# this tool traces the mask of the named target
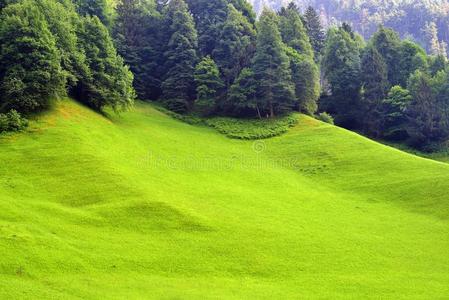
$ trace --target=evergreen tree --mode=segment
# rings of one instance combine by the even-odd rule
[[[292,72],[292,79],[295,86],[295,93],[297,101],[297,105],[299,110],[307,114],[312,115],[317,111],[317,102],[320,95],[319,71],[317,66],[311,57],[299,54],[297,51],[290,47],[286,47],[286,52],[290,59],[290,64]]]
[[[249,66],[251,58],[253,54],[255,46],[255,38],[256,34],[253,27],[242,14],[242,13],[236,10],[232,4],[228,5],[228,15],[226,20],[223,25],[221,35],[213,52],[213,56],[223,75],[227,87],[231,87],[230,86],[243,68]]]
[[[401,78],[399,69],[400,53],[400,48],[401,42],[399,37],[397,33],[390,29],[380,26],[377,32],[373,36],[371,40],[372,44],[381,55],[387,65],[388,71],[388,79],[391,85],[395,85],[400,84]]]
[[[109,26],[111,23],[111,14],[109,11],[107,0],[73,0],[77,9],[78,13],[82,16],[97,16],[105,26]]]
[[[362,73],[361,71],[363,90],[363,120],[364,128],[367,133],[376,136],[381,136],[382,124],[381,125],[382,118],[382,102],[386,97],[389,87],[387,69],[387,67],[382,57],[379,53],[373,46],[370,46],[365,49],[362,59]]]
[[[427,74],[418,70],[411,76],[408,84],[408,88],[412,96],[412,101],[407,110],[408,123],[407,127],[407,131],[412,140],[411,141],[414,146],[419,147],[423,147],[427,145],[432,141],[437,141],[441,139],[441,134],[439,125],[441,114],[438,107],[435,93],[432,84],[432,78]]]
[[[277,113],[281,113],[289,110],[293,107],[295,96],[288,56],[286,55],[277,24],[277,18],[276,14],[268,10],[263,10],[258,26],[258,30],[256,52],[253,61],[253,66],[254,76],[258,84],[257,94],[263,105],[263,112],[268,114],[272,117]]]
[[[222,26],[226,19],[227,15],[227,6],[228,4],[226,0],[186,0],[187,3],[194,17],[198,34],[198,43],[200,52],[203,56],[212,55],[212,53],[215,48],[220,36]]]
[[[399,51],[399,56],[400,58],[398,62],[399,66],[397,69],[399,73],[398,76],[400,86],[406,87],[409,76],[419,69],[424,71],[428,69],[427,56],[424,50],[420,46],[413,42],[408,40],[406,40],[401,43]]]
[[[23,113],[27,113],[42,109],[47,107],[51,98],[64,93],[66,78],[60,66],[61,56],[56,46],[56,41],[49,29],[44,14],[40,11],[36,1],[25,0],[18,3],[9,5],[3,9],[0,19],[0,111],[7,111],[14,109]]]
[[[256,15],[251,4],[246,0],[229,0],[227,1],[231,4],[247,18],[248,22],[254,25],[256,21]]]
[[[59,2],[51,0],[36,0],[36,3],[42,13],[43,13],[48,24],[48,27],[55,39],[56,44],[61,56],[61,66],[68,81],[68,90],[71,91],[75,88],[79,80],[87,75],[89,71],[86,62],[85,52],[81,51],[81,46],[78,37],[79,32],[78,31],[82,26],[82,21],[80,17],[76,12],[75,8],[72,2],[67,0],[63,0]]]
[[[438,72],[446,70],[446,69],[449,70],[448,67],[449,67],[448,62],[445,56],[439,55],[437,56],[432,56],[428,57],[429,63],[429,70],[431,74],[431,75],[435,76]]]
[[[94,109],[99,110],[106,106],[110,106],[115,110],[124,109],[132,105],[135,95],[132,87],[133,75],[124,64],[123,60],[117,53],[107,29],[96,16],[92,17],[85,17],[82,30],[80,34],[80,38],[83,49],[86,54],[86,58],[90,71],[90,75],[80,81],[76,90],[77,98],[81,100]]]
[[[177,112],[185,112],[191,108],[195,97],[195,92],[194,72],[197,61],[197,32],[196,32],[193,19],[188,10],[187,4],[182,0],[173,0],[169,2],[165,18],[166,18],[168,27],[168,34],[170,37],[167,49],[165,53],[166,64],[165,67],[167,71],[162,87],[163,93],[162,97],[168,108]]]
[[[162,23],[160,14],[157,10],[155,0],[119,0],[117,7],[117,15],[114,28],[114,35],[118,51],[132,71],[135,77],[134,86],[138,95],[142,99],[157,99],[161,93],[160,89],[161,83],[161,67],[163,59],[163,40],[160,35],[160,30]]]
[[[250,68],[243,68],[233,85],[231,86],[229,91],[227,104],[234,115],[235,114],[240,115],[245,114],[246,111],[257,112],[257,116],[262,119],[261,110],[263,104],[260,100],[256,95],[257,85],[254,74]]]
[[[330,96],[324,99],[321,104],[320,110],[330,112],[335,118],[335,122],[340,125],[350,128],[357,128],[360,117],[360,91],[361,87],[360,72],[361,65],[360,58],[360,51],[358,43],[352,39],[350,34],[345,28],[331,28],[328,33],[326,45],[323,58],[324,75],[330,86]]]
[[[322,51],[324,47],[325,39],[325,35],[320,19],[319,15],[313,7],[309,6],[306,11],[304,15],[304,24],[307,31],[308,37],[309,35],[310,42],[314,51],[315,58],[318,59],[321,55]]]
[[[394,140],[398,141],[406,139],[408,136],[406,128],[407,120],[406,111],[411,102],[412,98],[408,90],[405,89],[400,86],[393,86],[389,92],[387,97],[383,100],[382,105],[382,111],[383,137],[390,140]]]
[[[308,56],[313,57],[313,50],[309,38],[301,20],[299,12],[295,9],[291,8],[287,8],[284,13],[280,14],[280,22],[279,26],[281,33],[283,42],[294,49],[300,53]]]
[[[195,72],[195,81],[197,88],[197,98],[195,104],[195,109],[199,112],[204,115],[209,115],[217,107],[217,103],[220,92],[224,85],[220,77],[220,73],[217,66],[212,58],[208,56],[201,60],[196,67]]]

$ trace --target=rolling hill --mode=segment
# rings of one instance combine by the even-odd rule
[[[171,118],[147,104],[138,103],[133,111],[117,116],[101,116],[70,100],[58,102],[54,110],[36,119],[26,133],[1,136],[0,144],[0,299],[7,299],[218,299],[444,299],[449,297],[449,165],[417,157],[371,141],[354,133],[302,116],[297,125],[284,135],[261,141],[245,141],[230,139],[207,127],[189,125]]]

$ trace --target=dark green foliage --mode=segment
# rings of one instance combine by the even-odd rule
[[[253,61],[253,67],[254,77],[257,83],[257,96],[262,105],[261,110],[263,113],[272,117],[277,113],[282,113],[291,110],[294,104],[295,94],[291,74],[289,59],[285,52],[280,33],[277,24],[277,18],[276,14],[265,9],[260,18],[258,25],[258,31],[256,52]]]
[[[294,49],[300,53],[308,56],[313,57],[313,50],[309,40],[309,38],[301,20],[299,13],[296,9],[288,8],[284,12],[280,14],[279,19],[280,17],[279,27],[282,37],[283,42]]]
[[[203,59],[196,67],[194,76],[197,89],[197,98],[195,104],[195,110],[204,115],[209,115],[217,106],[218,99],[220,92],[224,85],[220,77],[220,74],[217,66],[213,60],[208,56]]]
[[[257,84],[255,79],[252,70],[248,68],[243,68],[238,77],[234,83],[230,88],[226,105],[227,110],[229,110],[234,114],[238,115],[243,113],[247,111],[256,111],[259,118],[262,118],[261,114],[260,107],[262,107],[262,102],[256,97]]]
[[[194,78],[194,72],[196,64],[198,60],[197,53],[197,32],[196,32],[193,19],[188,10],[186,3],[182,0],[172,0],[168,5],[165,17],[170,38],[165,55],[165,68],[167,71],[162,87],[163,91],[163,100],[169,109],[179,112],[185,112],[192,108],[196,92]]]
[[[187,3],[194,17],[198,34],[198,43],[200,52],[203,56],[212,55],[212,53],[215,48],[221,34],[221,28],[227,16],[227,6],[228,4],[226,0],[186,0]]]
[[[49,29],[54,37],[56,42],[56,46],[60,52],[61,58],[61,66],[67,78],[68,90],[70,91],[76,86],[78,81],[87,75],[89,71],[86,62],[86,58],[84,52],[80,50],[81,46],[78,39],[78,31],[82,26],[82,22],[71,1],[63,1],[59,2],[51,0],[36,0],[36,3],[41,11],[45,16]]]
[[[399,84],[404,87],[406,87],[409,76],[419,69],[425,71],[428,67],[427,56],[424,50],[420,46],[413,42],[408,40],[406,40],[401,43],[399,53],[400,51],[399,58],[400,56],[399,62],[395,62],[399,64],[398,73],[399,79]]]
[[[313,59],[309,56],[300,54],[292,48],[286,46],[285,50],[290,60],[290,65],[292,72],[292,79],[295,86],[295,93],[297,102],[297,106],[300,111],[310,115],[312,115],[316,112],[318,107],[317,102],[320,95],[319,70]]]
[[[382,128],[382,101],[386,96],[389,88],[387,67],[382,57],[376,49],[372,46],[368,46],[363,53],[362,62],[362,78],[363,94],[362,109],[364,130],[369,134],[380,137]]]
[[[316,118],[321,121],[332,125],[334,124],[334,120],[332,116],[326,112],[321,112],[323,113],[318,114]]]
[[[87,58],[87,63],[90,69],[90,73],[84,78],[79,83],[76,90],[77,98],[84,102],[89,106],[97,110],[101,110],[104,106],[110,106],[115,110],[124,109],[132,105],[135,96],[133,86],[132,88],[133,75],[124,64],[122,59],[117,53],[107,29],[96,16],[84,18],[82,30],[80,34],[80,38],[82,46]]]
[[[213,56],[223,75],[226,86],[229,87],[234,81],[242,69],[250,65],[250,61],[254,51],[255,45],[255,38],[256,34],[252,24],[248,22],[241,12],[236,10],[233,5],[229,5],[227,18],[223,25],[220,37],[213,52]]]
[[[401,52],[400,53],[401,42],[399,37],[397,33],[390,29],[380,26],[378,31],[374,35],[371,40],[372,45],[373,45],[383,58],[388,68],[388,79],[391,85],[395,85],[400,84],[401,78],[400,69],[399,65]]]
[[[28,120],[24,118],[15,110],[12,110],[5,114],[1,113],[0,114],[0,133],[7,132],[15,132],[20,131],[24,129],[28,126]]]
[[[430,56],[428,60],[429,60],[429,70],[432,75],[436,75],[437,73],[441,71],[448,70],[449,72],[449,65],[447,60],[446,57],[442,56],[443,55],[440,55],[436,56]]]
[[[73,0],[77,9],[78,13],[82,16],[97,16],[105,26],[109,26],[111,22],[111,17],[108,8],[107,0]]]
[[[412,101],[407,109],[408,124],[407,125],[407,131],[411,139],[412,144],[417,147],[422,147],[428,144],[432,141],[440,141],[446,137],[445,128],[441,126],[442,118],[443,116],[442,111],[437,102],[437,94],[433,85],[433,79],[427,74],[417,70],[410,78],[408,88],[412,96]]]
[[[383,137],[390,140],[395,140],[397,141],[406,139],[408,136],[406,127],[407,121],[406,111],[411,102],[412,98],[408,90],[405,89],[400,86],[393,86],[389,92],[387,97],[383,100],[382,107],[383,114],[382,118],[383,128]]]
[[[318,59],[320,56],[324,47],[325,41],[325,34],[323,28],[321,24],[320,18],[316,11],[313,7],[309,6],[306,11],[304,15],[304,24],[312,46],[314,53],[315,57]]]
[[[161,17],[153,0],[119,0],[116,10],[117,14],[114,24],[114,36],[118,53],[124,58],[125,62],[130,68],[134,75],[134,86],[140,99],[157,99],[161,93],[161,82],[163,59],[164,39],[161,35],[163,34],[160,29],[162,25]]]
[[[322,100],[320,109],[331,113],[335,118],[336,124],[350,128],[357,128],[360,115],[360,91],[361,87],[360,70],[360,50],[357,42],[353,40],[347,30],[343,28],[332,28],[329,31],[323,58],[324,73],[330,87],[330,95]]]
[[[15,109],[23,113],[27,113],[42,109],[47,107],[51,98],[64,93],[66,77],[60,66],[61,56],[57,48],[55,39],[49,30],[45,17],[40,11],[35,1],[26,0],[19,3],[8,5],[2,12],[0,23],[0,43],[1,47],[0,58],[0,111]]]
[[[229,0],[227,1],[231,4],[239,11],[243,14],[251,24],[255,24],[256,20],[256,15],[250,3],[246,0]]]

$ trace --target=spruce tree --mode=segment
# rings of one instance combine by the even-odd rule
[[[418,70],[409,78],[408,88],[413,99],[407,109],[407,115],[408,119],[407,132],[411,138],[411,142],[413,146],[421,148],[427,146],[432,141],[436,141],[440,140],[441,136],[439,125],[441,114],[437,102],[436,95],[433,89],[432,82],[432,78],[427,74]]]
[[[157,10],[155,0],[119,0],[116,10],[117,14],[114,27],[114,36],[118,52],[129,66],[135,77],[134,86],[140,99],[157,99],[161,93],[161,70],[163,51],[163,40],[160,35],[160,30],[162,23],[160,14]]]
[[[200,54],[204,56],[211,55],[215,48],[220,36],[222,26],[227,16],[227,6],[228,4],[226,0],[186,0],[187,3],[194,17],[198,34],[198,42]]]
[[[201,60],[196,67],[194,76],[197,89],[197,98],[195,104],[195,110],[204,115],[208,115],[216,109],[219,96],[222,89],[224,85],[220,77],[220,73],[217,66],[212,58],[208,56]]]
[[[382,102],[386,96],[389,88],[387,67],[382,57],[374,47],[370,46],[364,50],[362,61],[362,73],[361,71],[363,90],[363,98],[362,105],[363,123],[365,132],[374,136],[380,136],[382,128]]]
[[[400,46],[401,42],[399,37],[397,33],[390,29],[380,26],[378,31],[374,34],[371,40],[372,45],[373,45],[383,58],[387,65],[388,71],[388,79],[391,85],[395,85],[400,84],[400,73],[399,69],[400,53]]]
[[[232,113],[236,115],[244,115],[246,111],[256,112],[258,117],[262,119],[261,109],[263,105],[261,101],[257,96],[256,92],[257,88],[257,84],[254,75],[253,71],[249,68],[243,68],[240,73],[236,80],[230,88],[228,95],[227,101],[228,109]]]
[[[165,17],[168,31],[169,41],[165,55],[165,69],[167,70],[162,87],[163,93],[162,98],[168,108],[177,112],[185,112],[191,108],[195,97],[195,90],[194,73],[196,64],[198,60],[197,55],[197,34],[192,17],[188,10],[187,4],[182,0],[171,0],[168,5]]]
[[[282,37],[283,42],[294,49],[300,53],[308,56],[313,57],[313,50],[308,36],[301,19],[299,12],[295,9],[291,8],[287,8],[284,13],[280,14],[280,18],[279,27]]]
[[[30,113],[48,107],[50,98],[65,94],[65,87],[66,77],[61,68],[61,56],[56,46],[56,39],[51,33],[44,15],[35,1],[25,0],[18,3],[9,5],[2,10],[0,21],[0,111],[7,111],[14,109],[23,113]]]
[[[407,86],[407,82],[411,74],[412,74],[417,70],[427,70],[428,68],[427,56],[424,49],[423,49],[417,44],[409,40],[406,40],[401,43],[399,50],[399,56],[400,58],[398,63],[399,67],[396,69],[399,71],[398,78],[399,76],[398,82],[401,86],[405,87]]]
[[[258,26],[257,44],[253,64],[254,76],[258,84],[257,95],[263,104],[262,111],[272,117],[277,113],[285,112],[293,108],[295,98],[294,87],[291,74],[289,58],[286,54],[279,30],[277,24],[277,15],[273,12],[266,9],[262,12]]]
[[[297,51],[290,47],[286,47],[286,52],[290,59],[290,64],[292,72],[292,77],[295,87],[295,92],[297,103],[297,107],[300,111],[310,115],[313,115],[317,110],[317,103],[320,93],[319,71],[317,66],[312,58],[306,55],[300,54]]]
[[[304,15],[304,24],[310,40],[310,42],[314,51],[315,58],[317,59],[321,56],[322,50],[324,46],[325,40],[325,34],[321,23],[320,18],[316,11],[313,7],[309,6],[306,11]]]
[[[242,13],[236,10],[231,3],[228,7],[228,15],[226,20],[223,25],[222,31],[213,54],[213,56],[223,75],[226,86],[229,87],[233,82],[243,68],[249,66],[251,58],[253,54],[255,46],[255,38],[256,34],[253,27],[242,14]]]
[[[90,70],[90,75],[80,81],[76,90],[77,97],[88,105],[94,109],[99,110],[106,106],[112,107],[114,110],[125,109],[133,104],[135,93],[132,85],[133,75],[124,64],[123,60],[117,53],[112,40],[107,29],[96,16],[84,18],[82,30],[80,34],[80,38],[83,50],[86,54],[86,60]]]
[[[360,60],[360,51],[358,43],[352,39],[351,35],[345,28],[331,28],[329,31],[323,58],[324,75],[330,87],[330,96],[326,100],[321,102],[321,110],[331,113],[335,118],[336,124],[355,129],[358,125],[360,106],[360,91],[361,87],[360,72],[361,63]]]

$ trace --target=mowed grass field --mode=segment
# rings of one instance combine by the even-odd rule
[[[0,137],[0,299],[449,299],[449,165],[413,156],[371,141],[348,131],[301,116],[297,125],[284,135],[262,141],[244,141],[229,139],[210,128],[190,125],[171,119],[148,104],[138,103],[131,112],[105,118],[69,100],[58,102],[53,111],[33,121],[27,132]]]

